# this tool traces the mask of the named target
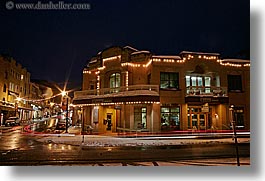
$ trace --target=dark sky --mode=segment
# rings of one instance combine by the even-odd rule
[[[250,44],[249,36],[250,32],[250,7],[249,0],[130,0],[76,0],[74,1],[64,0],[64,2],[90,3],[91,10],[7,10],[5,6],[6,1],[1,1],[0,22],[0,54],[8,54],[13,57],[27,69],[31,74],[31,78],[36,79],[43,79],[60,83],[64,82],[69,74],[69,80],[75,86],[80,86],[82,81],[82,70],[89,59],[100,51],[110,46],[124,46],[129,45],[141,50],[148,50],[155,54],[160,55],[167,54],[174,55],[179,54],[182,50],[192,51],[215,52],[220,53],[223,58],[234,57],[241,58],[243,53],[249,54]],[[13,2],[38,2],[31,0],[13,0]],[[59,1],[54,0],[50,0],[55,3]],[[48,1],[42,0],[43,3]]]

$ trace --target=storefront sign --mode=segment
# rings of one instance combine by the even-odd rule
[[[212,102],[212,98],[200,98],[200,102],[206,102],[204,103],[211,102]]]
[[[204,112],[209,112],[209,106],[202,106],[201,111]]]
[[[104,99],[94,99],[93,98],[92,103],[103,103],[104,101]]]
[[[121,105],[115,105],[115,109],[121,110]]]
[[[206,97],[192,96],[188,96],[186,97],[185,98],[185,102],[188,103],[197,103],[199,104],[204,103],[202,104],[207,103],[216,104],[229,103],[229,98],[227,97]]]

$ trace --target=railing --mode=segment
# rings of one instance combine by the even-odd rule
[[[77,98],[85,97],[89,96],[104,95],[119,93],[123,93],[125,94],[129,92],[133,92],[137,93],[138,92],[144,92],[149,93],[147,92],[154,93],[152,92],[159,93],[159,86],[157,85],[132,85],[130,86],[126,86],[114,88],[108,88],[89,90],[79,91],[75,91],[74,93],[74,97]]]
[[[214,96],[227,96],[227,88],[225,87],[208,86],[207,86],[190,86],[186,88],[186,96],[202,96],[206,95],[207,97],[207,95]]]

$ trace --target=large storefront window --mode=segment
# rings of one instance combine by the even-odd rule
[[[163,89],[179,89],[179,74],[177,73],[161,72],[160,75],[160,88]]]
[[[112,75],[111,73],[110,80],[110,88],[112,88],[114,89],[111,91],[114,92],[119,92],[117,91],[119,90],[115,89],[114,88],[116,88],[120,87],[120,83],[121,79],[120,73],[113,73]]]
[[[180,115],[180,108],[178,107],[161,107],[161,130],[179,130],[180,128],[180,119],[179,121]]]
[[[145,107],[135,107],[134,110],[134,127],[137,129],[146,129],[147,123],[146,125],[147,121],[147,108]]]

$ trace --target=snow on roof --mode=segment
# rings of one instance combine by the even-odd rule
[[[96,63],[97,61],[97,59],[93,59],[88,62],[90,63]]]
[[[131,53],[131,55],[139,54],[144,53],[148,53],[149,55],[150,51],[139,51]]]
[[[181,51],[183,52],[180,52],[180,54],[198,54],[211,55],[219,56],[221,54],[217,53],[212,53],[198,52],[185,51]]]
[[[180,56],[168,55],[155,55],[151,57],[154,58],[158,58],[171,59],[181,59],[181,57]]]
[[[134,51],[140,51],[130,46],[126,46],[123,48],[127,48],[130,49]]]
[[[241,63],[250,63],[250,60],[238,59],[223,59],[220,61],[225,62]]]

